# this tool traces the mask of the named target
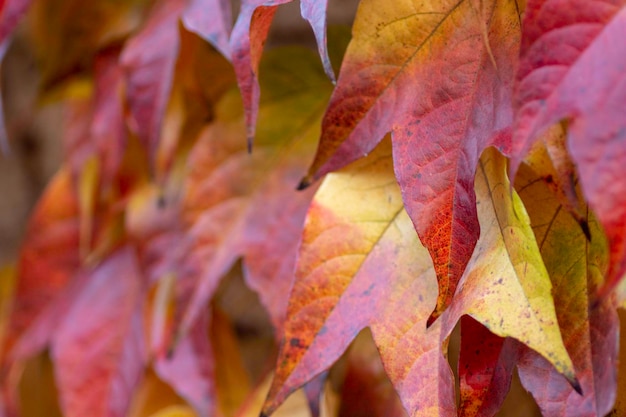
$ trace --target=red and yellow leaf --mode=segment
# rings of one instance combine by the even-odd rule
[[[479,235],[473,186],[475,168],[482,150],[491,144],[506,149],[509,145],[509,130],[512,119],[510,100],[519,42],[519,11],[515,1],[398,1],[370,0],[361,3],[353,29],[353,39],[346,54],[338,82],[324,119],[321,140],[316,158],[301,186],[305,186],[321,176],[369,153],[387,132],[392,131],[395,170],[407,209],[422,241],[428,248],[434,261],[439,283],[439,298],[430,322],[440,315],[450,303]]]
[[[442,316],[444,332],[448,335],[462,316],[467,314],[483,325],[492,333],[501,337],[511,337],[531,348],[549,361],[576,389],[580,389],[571,360],[563,343],[555,311],[551,281],[543,261],[525,209],[518,195],[511,191],[511,186],[506,175],[506,159],[493,148],[488,148],[481,158],[475,182],[481,235],[450,307]]]
[[[611,250],[606,291],[613,288],[626,271],[626,192],[623,187],[625,149],[621,143],[626,136],[626,120],[623,116],[623,109],[626,104],[626,46],[623,40],[626,36],[626,10],[624,1],[564,1],[560,0],[542,1],[529,1],[524,20],[524,30],[515,96],[516,112],[513,154],[515,158],[512,168],[516,170],[524,156],[543,131],[558,121],[567,120],[568,134],[568,147],[579,171],[583,192],[607,234]]]
[[[608,251],[605,238],[598,223],[591,214],[587,214],[587,222],[591,235],[589,240],[576,221],[555,196],[548,185],[539,179],[549,176],[554,170],[547,158],[541,159],[534,157],[531,170],[526,164],[520,168],[516,184],[530,217],[543,259],[552,281],[556,312],[566,348],[571,356],[582,392],[578,392],[542,358],[532,352],[524,352],[519,367],[519,372],[522,383],[532,394],[545,415],[558,416],[582,415],[591,416],[604,416],[612,409],[615,399],[617,371],[619,321],[616,310],[616,303],[613,297],[596,299],[597,290],[602,283],[607,269]]]
[[[425,249],[421,246],[403,205],[399,189],[394,179],[389,141],[384,141],[368,158],[356,162],[342,171],[328,176],[318,191],[308,213],[296,271],[275,378],[264,411],[268,415],[292,392],[336,361],[357,334],[365,327],[370,327],[384,366],[409,415],[434,415],[449,416],[455,414],[454,384],[452,373],[442,351],[440,323],[436,323],[427,330],[425,324],[435,299],[436,282],[430,259]]]

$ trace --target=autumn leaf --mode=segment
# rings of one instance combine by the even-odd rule
[[[356,162],[342,171],[328,176],[317,193],[308,213],[292,290],[276,373],[264,411],[267,416],[294,390],[331,365],[363,328],[369,327],[385,368],[409,415],[455,415],[454,382],[452,373],[442,351],[440,321],[426,330],[425,322],[435,300],[436,282],[430,259],[419,241],[402,203],[401,195],[393,175],[390,142],[385,140],[368,158]]]
[[[550,282],[519,198],[510,195],[504,158],[492,149],[485,153],[476,182],[480,219],[483,232],[451,307],[429,331],[423,327],[431,304],[427,298],[435,287],[427,288],[430,260],[411,228],[392,177],[389,144],[385,143],[364,161],[359,161],[339,173],[329,175],[317,194],[309,210],[288,311],[283,343],[277,364],[278,370],[264,411],[269,414],[289,393],[332,364],[362,328],[369,326],[387,371],[410,415],[436,410],[440,416],[454,413],[452,382],[446,383],[450,371],[441,351],[441,344],[463,315],[468,314],[499,336],[515,338],[547,358],[578,388],[571,361],[562,342],[552,300]],[[432,386],[419,388],[437,374],[437,395],[432,394]],[[408,326],[397,334],[399,322]],[[402,355],[395,354],[401,345],[404,350]],[[363,311],[365,303],[371,308]]]
[[[42,75],[42,87],[47,90],[77,75],[83,75],[90,70],[94,58],[99,51],[118,43],[136,28],[138,22],[135,15],[141,12],[147,2],[143,0],[130,1],[118,0],[107,2],[71,0],[40,0],[34,2],[29,15],[33,21],[30,27]]]
[[[623,40],[626,35],[626,9],[623,1],[586,1],[574,2],[554,1],[529,1],[523,24],[524,30],[519,68],[516,79],[515,105],[516,109],[512,171],[514,172],[532,145],[548,127],[561,120],[567,120],[568,136],[568,148],[579,171],[584,195],[606,231],[611,250],[605,290],[612,289],[626,272],[626,232],[624,220],[626,216],[626,194],[621,186],[624,175],[624,148],[621,144],[626,128],[622,110],[626,101],[625,75],[626,71],[626,47]],[[564,14],[560,9],[573,11]]]
[[[537,242],[530,226],[530,220],[518,195],[511,192],[511,186],[506,175],[506,161],[494,148],[488,148],[481,158],[475,182],[481,235],[465,273],[460,282],[452,304],[442,317],[444,331],[448,335],[463,315],[469,315],[497,336],[514,338],[535,351],[550,362],[558,372],[564,375],[575,390],[581,391],[570,357],[564,346],[555,311],[551,281],[540,254]]]
[[[251,148],[256,129],[260,91],[258,78],[259,64],[269,29],[278,5],[287,3],[292,0],[242,0],[240,11],[230,37],[230,45],[231,59],[233,63],[242,97],[245,114],[246,131],[249,149]],[[327,0],[302,0],[301,5],[302,16],[309,21],[314,31],[318,44],[318,48],[327,75],[334,81],[334,76],[326,43],[326,14]]]
[[[469,316],[462,316],[461,321],[461,345],[458,369],[460,384],[460,416],[494,416],[501,407],[510,388],[513,370],[518,361],[519,355],[519,344],[513,339],[500,337],[491,333],[483,326]]]
[[[311,52],[292,49],[269,54],[264,62],[267,76],[263,81],[265,93],[260,109],[264,122],[259,125],[255,152],[250,156],[245,147],[245,128],[240,101],[235,90],[225,96],[216,110],[216,121],[207,127],[191,153],[183,216],[190,229],[190,237],[194,241],[189,262],[203,265],[191,300],[186,308],[183,329],[190,328],[195,317],[211,297],[219,281],[239,257],[243,257],[246,282],[253,290],[257,291],[275,326],[280,329],[284,314],[299,233],[312,193],[298,193],[293,188],[307,163],[311,160],[315,140],[319,132],[318,124],[331,86]]]
[[[164,116],[171,91],[173,81],[175,65],[179,49],[179,19],[184,10],[186,4],[185,0],[159,0],[153,7],[150,15],[139,32],[126,43],[120,59],[126,75],[127,83],[127,99],[129,104],[130,118],[129,123],[131,130],[135,132],[148,151],[151,161],[153,161],[161,136],[161,130]]]
[[[127,246],[114,253],[92,271],[85,271],[83,277],[79,278],[83,282],[59,326],[55,328],[50,347],[55,367],[55,375],[60,395],[60,403],[65,417],[77,417],[86,415],[120,417],[125,416],[134,390],[143,372],[146,360],[142,329],[142,319],[141,315],[145,285],[132,249]]]
[[[79,238],[78,200],[74,190],[68,170],[61,170],[52,180],[33,213],[26,234],[17,267],[17,281],[9,325],[7,329],[7,338],[5,342],[6,354],[13,357],[27,357],[43,348],[48,341],[54,329],[62,306],[56,301],[68,288],[80,263],[78,250]]]
[[[619,320],[617,315],[615,300],[611,297],[596,299],[596,293],[607,270],[608,252],[605,238],[599,225],[591,213],[587,214],[591,240],[587,238],[577,222],[554,195],[546,182],[539,180],[551,175],[554,170],[548,158],[540,158],[540,154],[533,157],[531,166],[522,165],[517,176],[516,185],[528,211],[544,262],[552,280],[556,313],[566,347],[572,359],[582,391],[582,395],[574,390],[571,385],[542,358],[532,352],[524,351],[519,367],[519,372],[522,383],[532,394],[545,415],[558,416],[578,415],[605,416],[612,408],[615,398],[617,376],[615,365],[618,355]]]
[[[198,34],[221,52],[224,57],[229,59],[231,56],[229,43],[230,33],[232,29],[232,17],[231,2],[228,0],[189,0],[187,7],[184,12],[182,18],[183,23],[187,29]]]
[[[300,186],[304,187],[324,175],[368,154],[387,132],[392,131],[395,169],[407,210],[423,243],[428,247],[435,264],[439,285],[439,298],[429,324],[449,305],[479,235],[473,186],[475,168],[482,150],[491,144],[507,149],[512,118],[510,101],[519,40],[519,11],[515,2],[444,1],[426,2],[369,0],[361,4],[353,28],[353,40],[349,46],[339,78],[323,122],[322,135],[316,159]]]
[[[338,416],[369,417],[379,416],[398,417],[407,417],[406,413],[399,398],[387,376],[378,352],[369,332],[363,331],[353,342],[346,355],[345,374],[340,388],[341,400]]]

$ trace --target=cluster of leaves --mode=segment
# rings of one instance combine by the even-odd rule
[[[616,401],[620,292],[615,290],[626,270],[626,117],[626,2],[602,0],[362,0],[350,36],[338,32],[327,44],[325,0],[301,0],[301,12],[314,30],[320,56],[302,47],[262,52],[276,8],[290,0],[243,0],[233,26],[230,2],[222,0],[132,0],[106,1],[6,0],[0,3],[0,41],[4,52],[16,23],[26,11],[41,68],[43,93],[62,98],[65,108],[65,161],[33,213],[15,272],[17,282],[5,327],[2,380],[5,414],[17,415],[16,390],[25,359],[47,349],[64,416],[125,416],[147,381],[169,385],[175,398],[201,416],[257,414],[267,386],[244,382],[235,363],[232,333],[224,316],[210,304],[224,275],[241,259],[246,284],[257,293],[272,322],[280,347],[263,414],[268,415],[303,385],[314,409],[329,369],[363,329],[370,328],[383,367],[369,351],[354,349],[345,372],[340,415],[485,416],[497,413],[509,389],[514,368],[546,416],[605,416]],[[456,382],[447,357],[450,334],[460,325],[461,339]],[[180,407],[136,415],[193,415],[189,408]],[[364,409],[357,392],[374,396],[376,406]],[[386,373],[401,403],[391,390],[376,383]]]

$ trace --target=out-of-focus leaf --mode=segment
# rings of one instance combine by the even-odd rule
[[[87,272],[81,277],[84,281],[59,326],[54,329],[51,346],[51,355],[55,364],[55,373],[63,414],[67,417],[82,417],[88,415],[96,417],[125,417],[132,394],[143,372],[146,360],[145,355],[142,315],[142,308],[145,286],[132,249],[126,246],[114,253],[92,271]]]
[[[216,377],[217,393],[220,409],[225,416],[233,416],[242,405],[247,398],[251,390],[249,378],[243,364],[236,338],[229,319],[224,313],[217,309],[214,309],[210,335],[215,355],[216,369]]]
[[[230,52],[229,39],[232,28],[232,12],[230,0],[190,0],[188,5],[184,12],[182,19],[184,24],[187,29],[196,33],[209,42],[222,53],[225,58],[230,59],[231,55]]]
[[[273,325],[278,329],[282,326],[300,232],[312,192],[299,193],[294,189],[300,175],[311,159],[319,129],[318,125],[331,86],[320,67],[314,54],[304,49],[276,50],[268,54],[264,65],[266,77],[262,79],[265,93],[260,109],[263,117],[258,129],[257,147],[251,156],[245,148],[245,130],[240,100],[235,91],[224,97],[216,111],[216,121],[205,130],[191,153],[184,213],[186,222],[191,225],[190,236],[195,241],[189,257],[189,263],[202,265],[201,275],[185,313],[183,331],[191,326],[199,311],[203,309],[214,292],[221,278],[239,257],[243,257],[244,275],[248,286],[259,294],[262,304],[267,308]]]
[[[565,345],[573,361],[582,392],[582,396],[545,360],[533,352],[525,352],[519,366],[519,372],[522,383],[532,394],[545,415],[556,416],[584,415],[593,416],[605,416],[612,408],[615,399],[619,325],[614,297],[597,299],[596,294],[607,270],[608,250],[605,237],[598,223],[591,214],[587,214],[587,221],[591,235],[589,241],[584,232],[545,182],[540,180],[555,171],[549,159],[533,159],[532,169],[522,164],[517,177],[516,185],[528,211],[545,264],[552,281],[556,312]]]
[[[345,376],[341,388],[341,403],[338,415],[342,417],[374,417],[378,416],[403,417],[408,416],[398,396],[388,378],[378,352],[369,332],[362,332],[354,341],[350,347],[346,356],[346,365]]]
[[[612,417],[618,417],[626,414],[626,312],[622,307],[618,310],[620,322],[620,342],[618,376],[618,382],[615,407],[609,416]]]
[[[30,220],[22,248],[17,268],[18,280],[8,331],[6,345],[6,353],[15,357],[24,357],[29,356],[43,348],[56,327],[58,316],[64,307],[57,300],[67,289],[80,265],[78,249],[79,237],[78,201],[76,197],[68,170],[61,170],[55,176],[39,202]],[[19,346],[14,345],[20,340]]]
[[[179,161],[185,160],[190,149],[195,143],[201,130],[215,118],[215,107],[222,95],[233,88],[236,83],[235,75],[231,63],[209,44],[195,34],[181,28],[180,33],[180,49],[176,64],[174,79],[171,96],[168,106],[156,157],[157,180],[161,181],[173,169],[172,165]]]
[[[126,73],[127,85],[127,98],[129,105],[130,117],[129,122],[131,130],[135,132],[147,150],[152,163],[160,140],[163,119],[171,91],[174,75],[175,64],[179,51],[179,20],[186,5],[186,0],[158,0],[153,7],[149,16],[139,32],[127,42],[121,56],[121,61]]]
[[[460,406],[459,415],[464,417],[477,416],[486,417],[495,415],[502,405],[510,388],[513,374],[513,368],[517,363],[519,355],[519,344],[512,339],[500,337],[493,334],[469,316],[462,316],[461,321],[461,345],[458,369],[460,384]]]
[[[515,96],[516,114],[512,170],[515,171],[531,146],[549,126],[563,119],[568,121],[568,147],[579,170],[583,193],[607,234],[610,246],[610,259],[607,284],[604,290],[612,289],[626,271],[626,193],[622,180],[626,174],[624,160],[626,152],[621,143],[626,137],[626,120],[623,116],[623,109],[626,104],[626,44],[622,41],[626,36],[626,4],[623,0],[607,1],[530,0],[524,19],[524,30]]]
[[[155,370],[160,377],[175,389],[177,393],[187,401],[197,411],[200,416],[206,416],[219,415],[217,400],[215,354],[207,333],[211,319],[209,311],[205,308],[196,319],[194,325],[177,344],[175,349],[166,357],[158,357],[154,365]]]
[[[488,148],[481,158],[475,182],[481,235],[452,303],[442,317],[445,335],[450,333],[462,315],[470,315],[495,335],[514,338],[537,352],[551,363],[576,388],[580,390],[572,362],[564,345],[556,316],[551,283],[530,225],[530,220],[518,195],[512,191],[506,172],[506,159],[493,148]]]
[[[12,302],[14,296],[16,284],[16,272],[14,267],[10,265],[0,267],[0,364],[2,363],[5,353],[4,349],[5,345],[5,338],[7,333],[8,321],[10,317]]]
[[[122,84],[123,80],[121,69],[118,62],[119,58],[119,49],[110,49],[97,54],[94,58],[94,69],[92,95],[87,99],[77,99],[70,101],[68,106],[64,139],[65,159],[75,177],[80,176],[85,164],[91,159],[96,158],[100,167],[102,182],[101,186],[104,190],[108,189],[121,164],[126,144],[126,130],[123,113],[124,109]]]
[[[475,168],[482,150],[491,144],[508,150],[512,117],[510,101],[520,36],[519,11],[515,1],[403,1],[370,0],[361,3],[353,28],[353,38],[348,48],[337,85],[324,118],[320,143],[315,161],[300,186],[304,187],[324,175],[368,154],[388,131],[392,132],[395,170],[408,212],[422,241],[429,250],[434,262],[439,284],[439,297],[429,324],[448,306],[472,253],[479,234],[473,185]]]
[[[440,321],[427,330],[425,324],[435,299],[436,281],[428,253],[421,245],[403,205],[399,189],[393,176],[390,141],[385,141],[368,157],[325,179],[309,209],[296,270],[296,280],[292,290],[276,373],[264,411],[268,416],[292,392],[336,361],[363,327],[370,327],[384,366],[409,415],[455,415],[454,383],[452,373],[442,352]]]
[[[54,366],[47,353],[43,352],[24,362],[20,377],[19,386],[20,399],[19,414],[20,417],[62,417],[58,402],[58,392],[55,386],[54,375]]]
[[[251,147],[255,132],[257,122],[260,91],[258,78],[259,64],[269,29],[278,5],[290,2],[292,0],[242,0],[239,14],[230,38],[230,51],[243,101],[245,116],[245,122],[249,148]],[[302,0],[301,5],[302,16],[311,24],[318,42],[318,47],[326,73],[334,81],[334,76],[326,44],[326,14],[327,0]]]
[[[94,58],[98,51],[110,45],[118,43],[138,26],[142,11],[148,1],[142,0],[83,1],[79,0],[42,0],[33,2],[30,15],[32,37],[42,73],[42,86],[46,89],[50,88],[70,77],[90,70]]]
[[[132,404],[128,412],[127,417],[153,417],[166,410],[173,410],[175,409],[192,411],[174,391],[171,387],[157,377],[155,373],[149,370],[142,380],[135,393]],[[190,415],[195,417],[195,413]]]
[[[32,1],[30,0],[3,0],[0,6],[0,62],[5,54],[9,39],[17,25],[27,11]]]

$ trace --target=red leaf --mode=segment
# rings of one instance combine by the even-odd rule
[[[524,31],[515,97],[516,107],[513,172],[517,169],[521,160],[543,131],[559,120],[568,119],[569,149],[578,168],[584,194],[606,230],[611,249],[611,258],[605,290],[610,289],[619,281],[626,271],[626,191],[621,180],[626,174],[625,165],[626,151],[622,143],[626,136],[626,120],[623,114],[626,98],[626,8],[620,8],[624,1],[536,1],[530,1],[524,20]]]
[[[15,298],[7,335],[7,345],[8,352],[20,338],[19,344],[12,353],[13,358],[29,356],[43,348],[48,341],[59,317],[61,306],[57,301],[58,297],[65,293],[80,265],[78,249],[79,237],[78,203],[68,170],[63,170],[58,173],[49,185],[37,206],[29,224],[21,251],[18,267],[18,278]]]
[[[157,358],[154,366],[157,373],[162,379],[168,383],[203,416],[210,416],[215,415],[216,403],[215,370],[213,349],[207,335],[210,317],[206,308],[198,317],[192,328],[177,345],[171,356]]]
[[[113,178],[118,172],[126,145],[126,127],[124,119],[122,98],[123,76],[119,63],[119,50],[113,49],[104,51],[97,55],[94,62],[94,94],[87,103],[83,101],[70,103],[64,138],[65,144],[65,157],[75,179],[79,176],[89,158],[98,158],[102,179],[102,187],[107,189]]]
[[[127,78],[127,98],[130,109],[130,126],[148,150],[152,162],[160,140],[162,124],[173,81],[174,70],[179,47],[179,20],[186,4],[186,0],[160,0],[153,8],[152,12],[141,31],[127,42],[121,57],[122,64],[125,69]]]
[[[55,366],[55,371],[62,409],[66,417],[121,417],[125,416],[133,390],[142,374],[146,360],[143,339],[142,309],[145,287],[132,249],[127,247],[114,253],[101,264],[83,277],[84,283],[60,325],[55,331],[51,346],[51,351]]]
[[[469,316],[462,316],[461,321],[461,348],[458,368],[460,383],[460,406],[459,415],[464,417],[475,416],[494,416],[501,407],[510,388],[513,368],[517,363],[519,346],[512,338],[502,338],[491,333],[482,325]]]
[[[470,258],[479,234],[473,186],[475,168],[482,150],[490,145],[508,147],[508,131],[512,119],[510,99],[519,41],[519,16],[514,2],[422,2],[417,10],[412,2],[390,2],[379,0],[361,4],[353,30],[353,39],[346,54],[339,79],[323,122],[323,131],[317,156],[302,186],[369,153],[387,132],[392,131],[395,170],[407,209],[422,241],[429,250],[434,261],[439,283],[439,297],[430,323],[449,305],[459,280]]]

